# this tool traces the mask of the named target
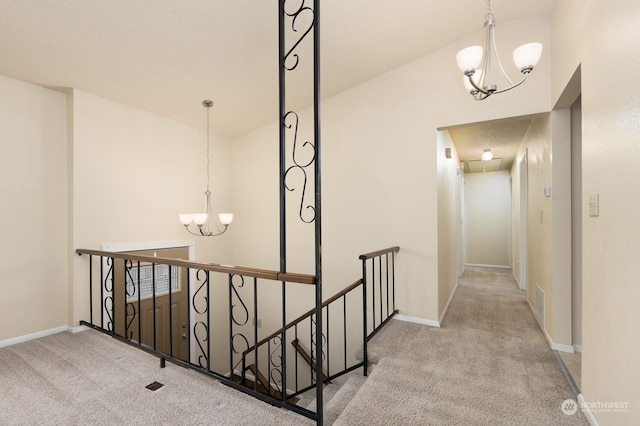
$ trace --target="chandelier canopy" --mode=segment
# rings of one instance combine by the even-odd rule
[[[494,94],[502,93],[521,85],[537,64],[541,56],[542,50],[542,44],[537,42],[527,43],[515,49],[513,53],[513,61],[524,77],[517,83],[513,82],[504,69],[497,51],[495,35],[495,18],[491,10],[491,1],[488,0],[488,12],[485,16],[484,31],[485,35],[484,46],[471,46],[459,51],[456,56],[458,66],[464,74],[463,81],[465,86],[475,100],[483,100]],[[504,87],[499,87],[494,79],[494,60],[508,86]]]

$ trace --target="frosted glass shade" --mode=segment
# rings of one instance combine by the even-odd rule
[[[541,56],[542,50],[542,44],[537,42],[531,42],[523,45],[514,50],[513,55],[513,59],[516,67],[522,71],[526,70],[530,71],[534,67],[536,66]]]
[[[478,68],[482,59],[483,52],[483,48],[480,46],[471,46],[466,48],[459,51],[456,56],[456,60],[459,68],[462,72],[469,70]]]
[[[486,151],[485,149],[481,155],[481,160],[486,161],[488,161],[492,160],[493,156],[492,151],[487,149]]]
[[[193,220],[196,225],[201,226],[199,225],[203,225],[206,223],[208,215],[204,213],[196,213],[198,214],[193,214]]]
[[[190,225],[193,219],[193,215],[191,214],[179,214],[179,218],[180,222],[184,225]]]
[[[220,213],[219,216],[220,223],[226,226],[227,225],[228,225],[232,222],[233,218],[233,214],[231,213]]]
[[[482,75],[482,70],[476,70],[474,74],[472,76],[473,81],[476,85],[480,87],[479,83],[481,79]],[[474,87],[473,87],[469,80],[468,76],[464,75],[463,77],[463,81],[464,85],[469,92],[476,90],[478,90]]]

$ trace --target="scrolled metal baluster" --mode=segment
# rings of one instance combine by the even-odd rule
[[[312,362],[311,369],[311,373],[312,381],[316,380],[315,374],[315,370],[314,366],[316,363],[316,349],[318,341],[315,330],[316,328],[316,323],[315,314],[310,317],[311,319],[311,347],[310,354]],[[321,356],[320,365],[324,364],[326,357],[326,349],[327,339],[323,332],[320,337],[321,352]]]
[[[283,376],[282,369],[283,364],[282,355],[282,337],[279,335],[275,335],[271,340],[273,343],[273,350],[270,351],[269,355],[270,385],[274,386],[278,392],[282,393],[282,389],[284,388],[282,381]]]
[[[199,321],[194,324],[193,331],[196,343],[201,353],[198,356],[198,366],[202,368],[207,368],[208,355],[203,345],[203,343],[208,341],[209,334],[207,325],[203,321]],[[198,329],[203,330],[204,336],[201,336],[202,333],[198,333]]]
[[[194,311],[198,314],[206,314],[208,309],[209,303],[206,293],[200,297],[199,295],[201,291],[206,291],[205,287],[207,286],[208,282],[208,276],[205,271],[199,269],[196,273],[196,281],[201,283],[198,287],[193,296],[192,300],[192,304]],[[198,307],[197,302],[199,300],[204,300],[204,307]],[[201,274],[204,274],[204,278],[201,278]]]
[[[125,330],[125,337],[129,340],[133,339],[133,332],[130,328],[137,316],[137,310],[135,304],[131,303],[129,298],[131,298],[136,295],[136,283],[130,269],[133,269],[133,262],[128,259],[125,262],[125,273],[126,277],[125,288],[125,315],[126,319]]]
[[[234,308],[238,305],[233,303],[233,300],[231,300],[231,318],[234,323],[239,326],[243,326],[247,324],[250,316],[249,311],[246,305],[242,299],[237,289],[244,287],[244,277],[239,275],[231,275],[231,290],[232,290],[241,306],[244,318],[240,320],[237,319]],[[233,281],[237,277],[239,277],[240,283],[236,285]]]
[[[196,314],[201,315],[207,314],[209,310],[209,298],[206,292],[209,282],[209,274],[203,270],[198,270],[196,273],[196,281],[200,283],[192,298],[191,303]],[[209,328],[207,323],[202,320],[196,320],[193,326],[193,335],[200,352],[197,359],[199,367],[203,368],[207,368],[208,364],[209,356],[208,350],[204,348],[204,343],[209,342]],[[201,300],[204,300],[204,306],[198,306],[202,304],[197,302]],[[204,292],[202,295],[199,293]]]
[[[115,331],[114,330],[113,317],[114,299],[113,301],[114,280],[113,276],[114,270],[114,263],[113,258],[109,257],[106,260],[106,262],[108,269],[103,281],[104,294],[103,307],[103,317],[106,313],[107,319],[106,329],[111,332]]]
[[[314,144],[308,141],[304,142],[300,148],[299,144],[298,139],[299,117],[297,113],[293,111],[288,111],[283,118],[283,126],[288,129],[293,129],[293,142],[292,157],[293,165],[287,168],[284,174],[283,180],[286,189],[291,192],[296,189],[287,184],[287,178],[293,170],[301,173],[303,178],[302,192],[300,201],[299,216],[304,223],[311,223],[315,220],[316,212],[315,207],[310,204],[305,205],[308,180],[308,176],[307,169],[314,164],[316,156],[316,152]],[[310,147],[312,152],[311,159],[306,162],[299,161],[300,153],[300,149],[305,147]],[[310,219],[305,219],[304,214],[305,208],[312,211],[312,215]],[[293,123],[288,122],[289,117],[293,117]]]
[[[246,350],[250,347],[249,342],[245,335],[241,332],[234,332],[233,327],[235,325],[239,327],[245,326],[249,321],[250,315],[247,307],[239,293],[238,289],[244,287],[245,281],[244,276],[231,274],[229,277],[230,327],[230,358],[231,370],[230,375],[243,362],[240,356],[238,361],[234,361],[234,355],[238,355]],[[241,350],[237,345],[236,341],[240,341],[243,345]],[[241,307],[240,315],[239,317],[236,307]],[[234,295],[237,302],[238,303],[234,303]]]
[[[315,24],[315,11],[310,7],[305,5],[305,0],[291,1],[284,0],[284,11],[285,15],[291,18],[291,30],[295,33],[302,32],[302,33],[288,50],[284,56],[283,67],[288,71],[292,71],[297,68],[300,61],[300,58],[298,54],[294,52],[311,31]],[[307,26],[297,29],[299,20],[309,14]],[[294,7],[288,8],[289,4],[294,4]]]

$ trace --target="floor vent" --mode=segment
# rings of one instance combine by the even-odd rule
[[[538,320],[544,329],[545,326],[545,295],[543,291],[537,283],[536,286],[536,301],[535,312]]]
[[[156,381],[154,381],[154,382],[146,386],[146,388],[152,391],[154,391],[162,387],[164,385]]]

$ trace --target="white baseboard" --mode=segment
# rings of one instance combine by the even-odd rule
[[[88,327],[81,325],[74,327],[70,327],[70,329],[69,331],[74,334],[90,329]]]
[[[588,421],[591,426],[599,426],[599,424],[590,409],[588,404],[581,393],[578,396],[578,403]]]
[[[507,265],[500,265],[480,264],[475,264],[467,263],[466,266],[473,267],[479,267],[492,268],[507,269],[511,269],[511,266]]]
[[[72,328],[67,325],[54,328],[33,333],[1,341],[0,342],[0,348],[17,344],[44,337],[62,332],[68,331],[72,331]]]
[[[431,320],[414,317],[412,317],[406,316],[398,314],[392,318],[396,320],[408,322],[435,327],[440,327],[440,322]]]
[[[457,282],[456,285],[450,296],[446,305],[439,319],[438,324],[442,324],[444,318],[446,314],[454,296],[457,290],[458,286]]]
[[[551,337],[548,333],[545,327],[544,328],[537,318],[535,314],[535,309],[527,299],[527,304],[528,304],[548,343],[551,349],[561,352],[571,353],[575,353],[574,346],[570,345],[562,344],[554,342]]]

